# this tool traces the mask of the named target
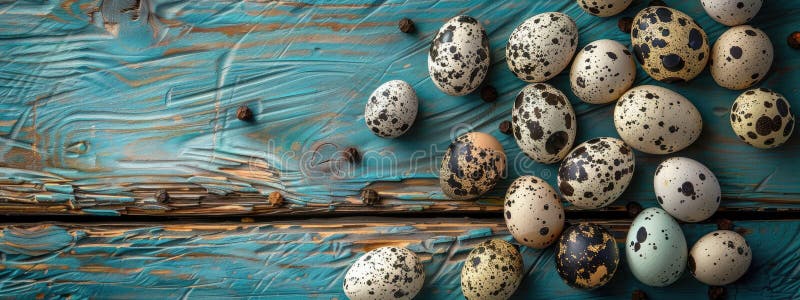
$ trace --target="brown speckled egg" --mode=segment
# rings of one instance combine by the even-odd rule
[[[512,111],[512,120],[514,137],[521,150],[528,156],[538,162],[547,164],[561,161],[572,147],[576,134],[577,123],[574,110],[569,100],[560,90],[546,83],[528,84],[517,96]]]
[[[448,95],[459,96],[468,94],[478,88],[487,74],[490,63],[488,38],[482,25],[475,19],[469,16],[456,16],[444,24],[437,33],[431,44],[428,57],[428,68],[430,77],[435,86]]]
[[[580,223],[566,229],[559,240],[556,249],[556,265],[558,273],[567,284],[573,287],[587,289],[593,289],[604,285],[610,281],[618,268],[619,260],[619,250],[613,235],[602,226],[589,223]]]
[[[439,173],[440,184],[443,191],[449,198],[456,200],[464,200],[477,198],[493,188],[499,179],[504,175],[506,166],[506,157],[502,145],[491,135],[478,132],[471,132],[460,136],[450,145],[444,155]]]
[[[559,237],[564,225],[564,211],[559,197],[555,190],[545,181],[535,176],[520,176],[510,186],[505,196],[504,214],[506,226],[517,241],[523,245],[539,249],[545,248],[551,244]]]
[[[777,147],[785,143],[792,134],[794,126],[794,119],[789,102],[783,95],[765,88],[758,88],[749,90],[741,94],[732,105],[731,112],[731,125],[736,135],[746,143],[757,148],[767,149]]]
[[[578,42],[578,32],[577,25],[568,15],[557,12],[546,12],[534,16],[526,20],[515,29],[509,38],[506,50],[506,59],[510,70],[519,78],[527,82],[544,82],[556,76],[568,66],[575,52]]]
[[[711,52],[710,69],[713,78],[720,86],[734,90],[738,90],[750,87],[765,77],[773,62],[773,46],[767,34],[760,30],[748,25],[743,25],[728,29],[715,42]]]
[[[705,284],[715,286],[720,286],[733,283],[747,272],[752,260],[751,250],[745,239],[741,235],[736,232],[728,230],[718,230],[705,235],[699,239],[691,249],[688,259],[688,268],[692,275],[699,281]]]
[[[632,0],[577,0],[578,6],[585,11],[593,15],[601,17],[607,17],[615,15],[623,11],[631,4]]]
[[[395,247],[381,247],[368,252],[361,256],[346,272],[343,284],[344,291],[348,298],[354,300],[359,299],[412,299],[421,289],[425,280],[424,269],[417,255],[408,249]]]
[[[507,299],[513,295],[522,279],[523,273],[523,260],[518,250],[511,244],[503,240],[493,239],[478,244],[469,254],[465,261],[461,271],[461,288],[465,299],[496,299],[500,300]]]
[[[660,6],[651,6],[640,11],[634,18],[631,33],[631,40],[635,55],[645,71],[654,79],[665,82],[689,81],[698,75],[705,67],[709,58],[709,47],[706,34],[700,26],[690,17],[684,13],[671,8]]]
[[[632,149],[621,140],[608,137],[591,139],[575,147],[567,156],[561,164],[558,173],[558,186],[564,198],[578,208],[592,209],[604,207],[610,204],[624,192],[633,176],[635,165],[635,158]]]

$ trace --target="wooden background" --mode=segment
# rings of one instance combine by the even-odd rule
[[[497,132],[498,123],[509,119],[513,97],[525,85],[507,70],[503,49],[512,30],[529,16],[548,11],[561,11],[574,18],[580,29],[579,48],[602,37],[629,44],[629,37],[615,28],[619,17],[632,16],[647,4],[639,0],[618,16],[600,19],[581,11],[573,1],[142,1],[21,0],[0,2],[0,214],[8,216],[0,240],[0,297],[189,298],[231,296],[246,298],[290,298],[301,296],[342,299],[341,279],[347,266],[364,251],[385,244],[405,245],[425,257],[427,278],[424,298],[459,298],[459,264],[474,243],[493,236],[508,239],[501,216],[503,192],[513,179],[522,174],[536,175],[555,185],[557,165],[539,165],[523,155],[512,138]],[[735,297],[800,298],[800,181],[797,176],[800,137],[774,150],[757,150],[739,141],[730,128],[728,110],[738,93],[717,86],[707,70],[689,84],[656,83],[639,69],[636,84],[656,84],[675,90],[693,101],[704,118],[704,132],[696,144],[672,156],[688,156],[706,164],[719,177],[724,195],[719,217],[733,218],[754,248],[754,261],[749,273],[727,291]],[[428,76],[426,62],[430,39],[448,18],[464,13],[481,20],[490,38],[492,66],[486,82],[500,90],[499,101],[485,104],[477,94],[452,98],[435,89]],[[450,201],[440,191],[436,177],[441,155],[455,135],[471,130],[484,131],[497,137],[506,149],[510,165],[508,177],[491,193],[478,201]],[[610,286],[590,293],[567,288],[556,275],[551,252],[523,248],[528,274],[517,297],[626,297],[634,289],[644,289],[652,299],[705,295],[706,289],[688,275],[667,289],[646,288],[634,280],[624,264]],[[800,1],[769,1],[751,23],[771,35],[776,57],[770,73],[760,85],[784,94],[798,111],[800,52],[786,46],[785,38],[800,25]],[[411,82],[421,100],[418,120],[406,136],[393,140],[377,138],[365,127],[362,114],[367,97],[378,85],[393,78]],[[630,221],[622,212],[629,200],[656,207],[651,183],[655,166],[666,157],[638,153],[633,184],[619,200],[602,211],[578,212],[568,207],[570,219],[592,218],[610,226],[621,240]],[[569,90],[568,71],[549,81],[568,95],[578,115],[578,143],[599,136],[615,136],[611,107],[580,103]],[[672,1],[666,3],[689,14],[707,31],[711,44],[727,28],[707,17],[697,1]],[[711,224],[683,225],[690,244],[715,227]],[[362,206],[358,193],[367,188],[376,190],[384,200],[373,206]],[[341,150],[355,145],[365,158],[354,166],[342,160]],[[401,17],[411,17],[417,24],[416,34],[401,34],[395,26]],[[245,103],[254,111],[254,122],[236,120],[236,109]],[[283,206],[271,207],[266,197],[277,190],[287,199]],[[168,190],[170,202],[157,201],[155,191]]]

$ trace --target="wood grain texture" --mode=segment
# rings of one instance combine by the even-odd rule
[[[218,222],[159,224],[69,224],[1,225],[0,298],[58,298],[217,299],[221,297],[240,299],[291,299],[304,298],[345,299],[341,286],[346,269],[364,252],[385,245],[402,246],[416,252],[424,263],[426,276],[425,286],[417,299],[460,299],[460,270],[467,255],[476,244],[489,238],[511,239],[501,219],[432,219],[424,220],[336,218],[295,222],[244,223]],[[748,221],[736,223],[736,230],[743,233],[752,248],[753,262],[747,274],[734,284],[728,285],[729,299],[797,299],[800,295],[800,235],[800,221]],[[624,257],[616,275],[606,287],[590,291],[569,288],[557,275],[552,247],[544,250],[521,247],[525,269],[525,277],[514,299],[586,299],[626,299],[635,288],[645,291],[651,299],[704,299],[708,289],[687,273],[673,285],[663,288],[651,288],[638,283],[628,270]],[[682,224],[689,246],[716,227],[709,224]],[[628,222],[600,222],[613,232],[622,250]]]
[[[64,0],[60,1],[17,1],[0,4],[0,199],[0,214],[180,215],[270,215],[424,211],[456,214],[473,211],[501,212],[501,197],[512,180],[522,174],[538,175],[554,185],[557,165],[539,165],[522,154],[512,137],[499,134],[497,124],[509,118],[514,96],[525,85],[507,70],[503,49],[512,30],[526,18],[545,11],[561,11],[573,17],[580,27],[579,47],[605,37],[629,44],[629,38],[615,28],[619,16],[633,16],[647,1],[640,1],[618,16],[603,19],[586,14],[571,1],[372,1],[362,0],[305,2],[283,1],[134,1]],[[722,210],[798,210],[800,187],[795,175],[800,139],[794,138],[781,148],[767,151],[752,148],[737,140],[728,124],[728,109],[738,93],[716,86],[707,70],[689,84],[664,85],[648,78],[640,69],[635,83],[667,86],[692,99],[706,122],[702,137],[693,146],[672,156],[689,156],[706,164],[721,181],[724,197]],[[456,14],[468,14],[481,20],[490,36],[492,67],[486,82],[498,88],[500,99],[487,105],[476,94],[454,98],[437,91],[428,77],[425,54],[437,27]],[[499,138],[509,156],[510,174],[494,191],[479,201],[446,201],[436,181],[439,160],[452,137],[467,130],[485,131]],[[421,102],[419,120],[405,136],[395,140],[380,139],[368,132],[362,117],[366,97],[380,84],[391,79],[405,79],[415,87]],[[759,85],[781,91],[797,108],[800,95],[797,85],[800,54],[785,45],[785,38],[800,21],[800,1],[770,1],[752,22],[771,36],[777,57],[769,76]],[[571,94],[566,71],[549,82],[567,93],[578,114],[578,143],[599,136],[617,136],[612,123],[612,107],[584,104]],[[631,187],[609,210],[620,210],[629,200],[655,206],[651,180],[656,165],[666,157],[637,153],[637,167]],[[691,15],[704,27],[712,42],[727,28],[708,18],[697,1],[670,1],[670,5]],[[364,187],[376,189],[385,200],[372,208],[362,206],[357,195]],[[353,144],[365,155],[362,163],[353,167],[342,160],[340,150]],[[407,16],[415,20],[418,33],[407,36],[396,29],[398,19]],[[255,120],[245,123],[234,118],[238,107],[244,103],[253,109]],[[277,209],[267,205],[267,194],[280,190],[288,201]],[[163,204],[153,198],[159,188],[169,191],[171,201]]]

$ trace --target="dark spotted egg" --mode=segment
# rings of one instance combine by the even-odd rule
[[[449,95],[459,96],[468,94],[476,89],[483,81],[488,71],[490,63],[488,38],[482,25],[474,18],[462,15],[452,18],[442,26],[431,43],[428,59],[428,68],[431,79],[437,88]]]
[[[571,89],[582,101],[593,104],[603,104],[615,101],[632,86],[636,75],[636,65],[631,54],[625,46],[613,40],[604,39],[592,42],[578,52],[571,67],[570,80]]]
[[[619,262],[619,252],[616,241],[611,233],[602,226],[590,223],[581,223],[567,228],[559,239],[556,249],[556,265],[558,273],[567,284],[573,287],[585,289],[591,289],[603,286],[611,280],[617,269]]]
[[[651,154],[665,154],[679,151],[691,145],[699,136],[702,130],[702,118],[698,110],[688,99],[673,91],[662,87],[650,85],[633,87],[621,96],[614,109],[614,125],[621,138],[634,149]]]
[[[575,113],[569,100],[560,90],[546,83],[537,83],[525,86],[517,96],[512,111],[512,117],[513,131],[516,142],[526,155],[539,162],[548,164],[561,161],[572,147],[576,134],[577,123]]]
[[[684,157],[673,157],[662,162],[656,169],[653,183],[658,202],[668,213],[680,220],[687,222],[697,222],[705,220],[715,213],[720,203],[721,195],[721,188],[715,175],[704,165],[692,159]]]
[[[737,90],[748,88],[764,78],[772,65],[773,57],[773,46],[767,34],[760,30],[748,25],[741,25],[729,29],[719,37],[712,47],[711,56],[709,63],[712,76],[719,85],[728,89]]]
[[[503,240],[493,239],[478,244],[468,255],[461,270],[461,288],[465,299],[496,299],[500,300],[507,299],[513,295],[522,279],[523,271],[523,260],[518,250],[511,244]]]
[[[698,75],[705,67],[709,58],[709,47],[706,34],[700,26],[690,17],[684,13],[671,8],[660,6],[651,6],[640,11],[634,18],[631,33],[631,37],[634,53],[642,67],[653,79],[666,82],[689,81]]]
[[[578,32],[577,25],[568,15],[557,12],[546,12],[532,17],[526,20],[513,31],[509,39],[506,49],[506,59],[510,70],[519,78],[527,82],[543,82],[552,78],[565,69],[569,64],[575,52],[578,42]]]
[[[504,175],[506,166],[506,157],[502,145],[491,135],[478,132],[471,132],[460,136],[454,140],[445,152],[439,174],[440,184],[443,191],[449,198],[456,200],[464,200],[477,198],[493,188],[500,178]]]
[[[765,88],[758,88],[749,90],[741,94],[732,105],[731,112],[731,125],[736,135],[746,143],[757,148],[766,149],[781,146],[787,141],[793,132],[794,124],[794,119],[789,102],[783,95]]]
[[[641,282],[647,285],[659,287],[668,286],[680,278],[685,268],[687,259],[687,244],[682,230],[678,223],[666,212],[660,208],[653,207],[641,211],[633,221],[627,234],[626,243],[626,257],[627,263],[633,275]]]
[[[591,139],[575,147],[561,163],[558,173],[558,186],[564,198],[576,207],[590,209],[605,207],[618,198],[625,190],[629,184],[635,168],[635,158],[632,149],[621,140],[609,137]]]
[[[504,214],[506,226],[512,235],[520,244],[539,249],[545,248],[551,244],[560,236],[564,223],[564,212],[560,198],[554,189],[545,181],[535,176],[520,176],[510,186],[505,196]]]
[[[349,299],[412,299],[422,288],[425,278],[423,267],[417,255],[408,249],[395,247],[381,247],[368,252],[361,256],[346,272],[343,284],[344,292]]]
[[[728,26],[734,26],[743,24],[749,22],[759,11],[762,5],[763,0],[701,0],[701,4],[708,15],[718,22]]]
[[[747,272],[752,260],[751,250],[744,237],[736,232],[728,230],[717,230],[702,237],[692,246],[688,260],[688,268],[692,275],[699,281],[707,285],[718,286],[726,285],[735,282]]]
[[[631,4],[632,0],[577,0],[578,6],[585,11],[593,15],[601,17],[607,17],[615,15],[623,11]]]
[[[406,82],[401,80],[392,80],[381,85],[373,92],[367,102],[364,115],[366,124],[373,133],[381,137],[392,138],[397,137],[405,133],[413,124],[417,114],[418,108],[418,100],[413,87]]]

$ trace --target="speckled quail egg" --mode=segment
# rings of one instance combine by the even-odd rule
[[[482,25],[474,18],[462,15],[454,17],[448,21],[440,28],[431,44],[428,59],[428,68],[431,79],[438,89],[449,95],[458,96],[466,95],[478,88],[487,74],[490,63],[488,38]]]
[[[577,25],[568,15],[557,12],[546,12],[532,17],[526,20],[513,31],[509,39],[506,49],[506,59],[510,70],[519,78],[527,82],[543,82],[552,78],[565,69],[569,64],[575,52],[578,42],[578,32]]]
[[[465,261],[461,271],[461,288],[465,299],[507,299],[513,295],[522,279],[523,273],[523,260],[518,250],[511,244],[503,240],[493,239],[478,244],[469,254]]]
[[[413,124],[417,114],[418,108],[418,100],[413,87],[406,82],[401,80],[393,80],[385,83],[378,87],[371,95],[366,105],[364,117],[367,125],[373,133],[381,137],[392,138],[397,137],[405,133]]]
[[[767,149],[780,146],[786,142],[792,134],[794,126],[794,119],[789,102],[783,95],[765,88],[747,90],[739,96],[731,107],[731,125],[736,135],[746,143],[757,148]]]
[[[759,11],[762,5],[763,0],[701,0],[701,3],[707,14],[720,23],[729,26],[734,26],[743,24],[749,22]]]
[[[764,78],[769,70],[773,60],[773,46],[767,34],[756,28],[746,25],[741,25],[729,29],[718,38],[712,48],[709,64],[712,76],[719,86],[734,90],[748,88]]]
[[[625,46],[616,41],[604,39],[592,42],[579,51],[575,58],[571,68],[570,77],[570,85],[575,95],[585,102],[593,104],[603,104],[615,101],[627,90],[632,86],[636,75],[636,67],[631,54]]]
[[[690,17],[684,13],[671,8],[660,6],[652,6],[643,9],[634,18],[631,33],[631,37],[634,53],[644,70],[654,79],[665,82],[689,81],[698,75],[705,67],[709,58],[709,47],[706,34],[700,26]]]
[[[619,252],[616,241],[611,233],[602,226],[590,223],[581,223],[567,228],[562,235],[557,244],[556,251],[556,265],[558,273],[567,285],[574,287],[588,289],[596,288],[604,285],[612,279],[618,267],[619,261]]]
[[[680,220],[687,222],[697,222],[705,220],[715,213],[720,203],[721,189],[718,181],[714,174],[704,165],[692,159],[684,157],[672,157],[659,164],[655,172],[653,183],[658,202],[668,213]]]
[[[353,300],[360,299],[412,299],[422,288],[425,278],[423,266],[415,253],[405,248],[391,247],[381,247],[368,252],[361,256],[346,272],[343,284],[344,291],[348,298]]]
[[[549,164],[562,160],[574,143],[577,125],[575,113],[569,100],[560,90],[546,83],[537,83],[525,86],[517,96],[512,111],[512,128],[516,142],[525,154],[536,161]]]
[[[551,244],[560,236],[564,223],[564,211],[559,196],[547,182],[535,176],[521,176],[512,183],[506,193],[504,210],[505,222],[507,227],[514,238],[523,245],[539,249],[545,248]]]
[[[506,166],[506,157],[502,145],[491,135],[478,132],[471,132],[460,136],[449,146],[444,155],[439,174],[441,188],[446,195],[454,200],[464,200],[477,198],[493,188],[500,178],[504,175]]]
[[[752,260],[751,250],[744,237],[736,232],[728,230],[717,230],[702,237],[692,246],[688,260],[688,268],[692,275],[699,281],[705,284],[715,286],[720,286],[732,283],[741,277],[747,272]]]
[[[696,107],[687,99],[678,93],[662,87],[650,85],[644,85],[632,88],[620,97],[614,110],[614,125],[621,138],[633,148],[646,153],[655,154],[666,154],[682,150],[692,144],[699,136],[702,130],[702,118]]]
[[[687,244],[682,230],[678,223],[666,212],[660,208],[653,207],[641,211],[633,221],[627,235],[626,242],[626,257],[627,263],[633,274],[638,280],[646,285],[660,287],[667,286],[678,280],[683,273],[687,259]]]
[[[632,149],[622,141],[614,138],[604,137],[590,140],[575,147],[567,156],[561,164],[558,173],[558,186],[564,198],[576,207],[588,209],[605,207],[611,203],[623,193],[631,181],[635,167],[635,158]]]
[[[615,15],[623,11],[631,4],[632,0],[577,0],[578,6],[585,11],[593,15],[601,17],[607,17]]]

